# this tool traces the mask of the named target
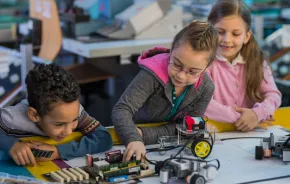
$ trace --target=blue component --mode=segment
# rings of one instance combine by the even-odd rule
[[[118,182],[128,180],[128,175],[120,175],[122,176],[113,177],[109,178],[109,182]]]
[[[199,122],[201,123],[205,123],[202,117],[198,117]]]

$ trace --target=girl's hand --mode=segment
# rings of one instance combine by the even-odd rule
[[[16,142],[11,148],[9,153],[17,165],[31,165],[35,166],[36,165],[36,161],[34,156],[31,150],[32,148],[36,149],[36,146],[30,143],[24,142]]]
[[[146,150],[145,145],[140,141],[133,141],[128,144],[126,149],[123,155],[123,162],[125,162],[130,161],[130,160],[134,153],[136,154],[136,160],[143,160],[145,158]]]
[[[246,131],[250,131],[257,127],[259,122],[258,123],[258,119],[254,111],[250,109],[246,108],[240,108],[236,107],[233,109],[241,114],[241,116],[235,123],[236,129],[244,132]]]
[[[275,120],[272,116],[271,117],[267,119],[262,121],[258,124],[256,128],[261,128],[267,130],[269,126],[272,126],[272,122],[276,121]]]
[[[143,134],[141,129],[137,127],[138,128],[136,128],[141,137],[143,138]]]

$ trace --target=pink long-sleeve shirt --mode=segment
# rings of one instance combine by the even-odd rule
[[[281,94],[277,88],[270,68],[265,61],[263,67],[265,81],[263,79],[261,86],[261,91],[265,98],[263,102],[259,103],[253,101],[247,100],[246,95],[246,87],[244,77],[245,62],[244,61],[240,54],[234,59],[232,63],[229,63],[225,58],[218,56],[217,57],[213,64],[209,67],[207,72],[212,79],[215,85],[215,90],[211,101],[205,113],[208,118],[219,122],[230,123],[234,123],[238,120],[241,114],[237,112],[232,108],[235,107],[250,108],[255,112],[257,116],[259,121],[266,119],[273,115],[275,110],[281,105]]]

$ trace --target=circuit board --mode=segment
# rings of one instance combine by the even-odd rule
[[[97,183],[95,182],[102,183],[115,183],[138,179],[138,178],[147,177],[153,175],[154,171],[147,166],[149,165],[142,163],[138,160],[121,163],[110,164],[104,160],[94,162],[93,167],[87,167],[89,166],[81,167],[69,168],[61,169],[57,171],[44,174],[44,177],[51,181],[62,183]]]

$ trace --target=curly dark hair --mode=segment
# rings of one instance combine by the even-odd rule
[[[35,108],[39,116],[43,116],[47,114],[52,108],[52,104],[58,102],[62,102],[67,103],[72,102],[79,99],[80,94],[80,89],[78,84],[76,80],[72,75],[72,74],[68,72],[59,66],[52,64],[48,65],[40,64],[29,72],[26,78],[25,82],[27,86],[27,89],[29,106]]]

